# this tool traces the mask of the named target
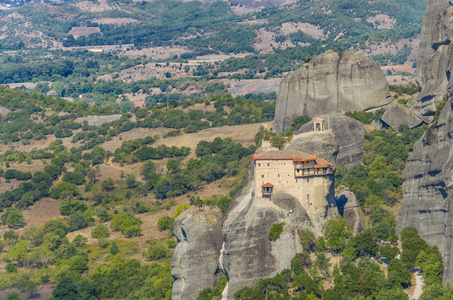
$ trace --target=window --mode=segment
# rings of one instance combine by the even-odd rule
[[[271,164],[267,163],[267,167],[268,166]]]
[[[257,165],[260,167],[260,164]]]
[[[307,182],[309,182],[309,178],[307,178]]]
[[[264,178],[264,175],[261,175],[261,178]]]
[[[280,177],[280,174],[278,174],[278,177]]]

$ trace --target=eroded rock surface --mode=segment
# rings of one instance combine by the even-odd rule
[[[298,130],[297,134],[304,134],[298,139],[296,134],[294,140],[288,148],[288,149],[304,151],[309,153],[312,152],[316,155],[329,161],[333,162],[337,165],[341,164],[352,165],[362,160],[364,155],[364,144],[365,126],[359,121],[343,115],[337,114],[338,115],[320,116],[326,120],[326,126],[332,130],[333,140],[329,132],[314,138],[317,142],[311,143],[310,135],[316,135],[313,131],[313,121],[306,123]],[[308,141],[305,146],[305,141],[308,136]]]
[[[427,7],[424,17],[421,34],[421,38],[417,63],[416,79],[421,88],[420,94],[417,99],[423,115],[428,116],[435,114],[437,104],[441,101],[446,92],[447,85],[450,79],[453,61],[451,57],[453,52],[453,46],[451,43],[453,35],[453,19],[451,15],[453,8],[449,0],[428,0]]]
[[[392,100],[389,95],[389,87],[384,75],[380,68],[378,63],[369,57],[362,50],[351,50],[341,55],[333,51],[329,51],[316,57],[296,71],[287,76],[282,82],[279,89],[274,123],[274,127],[277,133],[282,134],[289,127],[294,115],[305,115],[312,118],[319,115],[335,113],[343,113],[347,111],[362,111],[379,107],[389,104]]]
[[[437,245],[443,257],[444,267],[444,282],[453,282],[453,258],[451,254],[453,238],[453,190],[453,109],[451,101],[453,82],[450,78],[453,60],[453,49],[450,42],[452,34],[452,21],[450,16],[453,11],[453,7],[448,0],[429,0],[422,28],[422,35],[416,77],[421,87],[421,91],[417,98],[417,105],[411,100],[411,106],[420,107],[421,115],[428,116],[433,114],[439,101],[448,93],[449,98],[437,121],[430,126],[423,136],[414,146],[413,153],[409,156],[407,164],[403,174],[403,187],[404,201],[401,208],[397,228],[397,234],[406,226],[412,226],[418,229],[419,234],[431,245]]]
[[[394,130],[398,131],[401,125],[407,125],[411,129],[416,127],[422,124],[423,120],[416,115],[416,114],[412,112],[407,108],[397,103],[392,103],[383,115],[382,117],[382,121],[394,129]]]
[[[350,191],[347,187],[342,186],[336,196],[337,200],[337,205],[340,213],[346,220],[351,227],[351,231],[355,234],[366,231],[366,223],[361,209],[354,193]]]
[[[222,232],[223,217],[221,213],[220,209],[207,207],[201,208],[193,207],[185,211],[175,220],[174,232],[178,240],[178,243],[171,260],[172,274],[175,280],[172,292],[172,299],[196,299],[200,291],[206,288],[215,286],[222,273],[218,272],[218,260],[223,241]]]
[[[228,276],[228,280],[222,299],[233,299],[236,291],[246,286],[253,286],[258,278],[270,278],[285,269],[290,267],[290,263],[295,254],[303,251],[300,240],[302,230],[309,228],[318,236],[321,234],[320,229],[311,225],[320,223],[319,215],[310,216],[301,204],[297,198],[285,193],[276,193],[271,200],[254,196],[255,184],[253,170],[250,169],[247,183],[233,200],[224,218],[218,209],[204,209],[192,208],[186,211],[176,219],[174,230],[178,240],[178,245],[172,258],[172,274],[175,279],[173,290],[173,299],[196,299],[199,292],[208,287],[214,287],[222,273]],[[276,241],[270,241],[268,235],[271,228],[274,223],[284,223],[283,232]],[[335,218],[339,215],[336,205],[326,205],[323,215],[324,221]]]

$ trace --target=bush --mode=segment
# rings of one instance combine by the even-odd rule
[[[154,261],[152,260],[157,260],[165,258],[168,253],[168,251],[167,247],[163,244],[158,243],[156,244],[150,245],[146,253],[145,254],[146,259],[149,260]]]
[[[274,241],[278,239],[283,231],[283,227],[284,223],[275,223],[277,224],[273,224],[270,231],[268,235],[269,240]]]
[[[92,237],[97,239],[109,237],[110,234],[108,229],[105,225],[101,224],[99,224],[92,232]]]
[[[5,266],[5,270],[8,272],[6,273],[16,273],[17,271],[17,265],[13,263],[9,263]]]
[[[10,228],[16,228],[25,226],[24,215],[15,208],[10,207],[6,211],[1,218],[3,224],[8,226]]]
[[[162,216],[158,221],[157,225],[159,230],[162,231],[167,230],[167,229],[171,231],[173,230],[174,223],[175,219],[168,216]]]

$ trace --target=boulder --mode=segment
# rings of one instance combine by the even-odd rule
[[[325,134],[321,135],[317,134],[309,134],[309,132],[302,137],[294,136],[290,144],[287,148],[287,150],[298,150],[307,153],[314,153],[318,157],[326,160],[330,162],[335,163],[339,150],[339,146],[333,132],[329,132]]]
[[[382,117],[381,120],[386,124],[398,132],[400,125],[407,125],[411,129],[416,127],[422,124],[423,120],[417,116],[405,107],[399,104],[394,102],[385,112]]]
[[[392,101],[389,92],[389,87],[384,75],[380,68],[378,63],[369,57],[361,50],[351,50],[342,54],[333,51],[329,51],[314,58],[308,63],[286,77],[280,85],[277,101],[274,128],[278,134],[285,133],[295,115],[303,115],[313,117],[319,115],[335,113],[343,113],[347,111],[362,111],[384,106]]]
[[[222,229],[222,221],[223,217],[220,209],[207,207],[201,208],[193,207],[185,211],[175,220],[174,232],[178,242],[171,260],[172,271],[172,275],[175,279],[172,292],[172,299],[196,299],[200,291],[206,288],[213,288],[217,283],[219,278],[222,274],[218,268],[218,262],[223,242]]]
[[[354,193],[350,191],[347,187],[342,186],[336,196],[338,209],[339,209],[340,215],[344,217],[350,226],[353,233],[355,234],[366,231],[366,223],[361,209]]]
[[[336,115],[320,116],[326,120],[326,125],[332,132],[336,146],[335,146],[330,133],[326,132],[319,136],[322,138],[315,138],[311,139],[309,136],[313,131],[313,121],[306,123],[298,130],[294,140],[287,149],[306,151],[312,149],[314,154],[331,162],[337,165],[342,164],[349,166],[362,161],[364,154],[364,146],[363,146],[365,131],[366,133],[365,125],[354,119],[337,113]],[[307,145],[304,145],[307,136],[309,141]],[[296,136],[301,135],[298,139]]]

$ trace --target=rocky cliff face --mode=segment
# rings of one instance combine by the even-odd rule
[[[300,241],[300,232],[308,227],[317,235],[322,234],[314,224],[320,224],[319,216],[309,216],[297,199],[287,193],[276,193],[271,200],[255,197],[254,174],[250,169],[248,183],[236,196],[224,218],[220,215],[218,210],[191,208],[176,219],[174,231],[178,239],[178,244],[172,259],[172,273],[175,279],[173,290],[173,299],[195,299],[200,291],[208,287],[214,287],[220,274],[225,274],[228,278],[228,282],[221,299],[233,299],[235,291],[247,286],[253,286],[258,278],[267,278],[272,277],[286,268],[290,268],[290,261],[296,254],[303,251]],[[268,234],[273,224],[281,222],[285,223],[284,230],[279,239],[271,242],[268,238]],[[324,220],[335,218],[339,215],[335,205],[327,204],[326,200],[326,205],[323,215]],[[332,194],[328,196],[333,198],[333,186]]]
[[[377,62],[370,58],[362,50],[352,50],[341,54],[333,51],[329,51],[314,58],[302,67],[285,78],[280,85],[276,107],[276,114],[274,122],[274,127],[277,133],[283,133],[289,127],[294,115],[305,115],[312,118],[319,115],[335,113],[343,113],[347,111],[362,111],[383,106],[391,102],[388,84]]]
[[[193,207],[188,210],[183,212],[175,222],[174,232],[178,240],[178,244],[174,252],[171,262],[172,270],[172,274],[175,279],[172,294],[172,299],[176,300],[183,299],[196,299],[200,291],[206,288],[214,286],[217,282],[222,273],[218,271],[218,258],[223,242],[222,231],[223,216],[219,208],[212,209],[208,207],[200,208]]]
[[[447,85],[451,75],[453,46],[451,42],[453,35],[453,20],[451,17],[452,7],[449,0],[428,0],[427,7],[424,18],[421,35],[421,39],[417,61],[416,79],[421,88],[421,92],[418,96],[418,101],[423,115],[428,116],[433,115],[436,109],[436,105],[441,101],[446,92]]]
[[[412,226],[417,228],[420,234],[429,244],[438,245],[444,259],[444,282],[453,282],[453,258],[451,254],[453,238],[453,150],[453,108],[451,100],[453,88],[453,81],[449,79],[453,61],[453,50],[449,40],[452,35],[451,16],[453,9],[448,0],[429,0],[422,29],[422,40],[420,46],[420,54],[418,60],[417,79],[422,89],[417,99],[423,115],[428,116],[434,112],[436,105],[447,92],[450,98],[441,113],[437,121],[431,124],[424,136],[415,144],[413,152],[410,156],[403,175],[403,185],[404,201],[400,211],[397,229],[398,234],[405,226]]]
[[[337,165],[342,164],[349,166],[358,163],[363,159],[364,153],[364,144],[365,126],[360,122],[347,116],[336,114],[338,115],[322,116],[326,121],[327,125],[332,131],[320,135],[313,132],[313,121],[306,123],[298,130],[297,134],[303,134],[299,139],[296,134],[288,150],[299,150],[308,153],[312,152],[318,156],[334,163]]]

